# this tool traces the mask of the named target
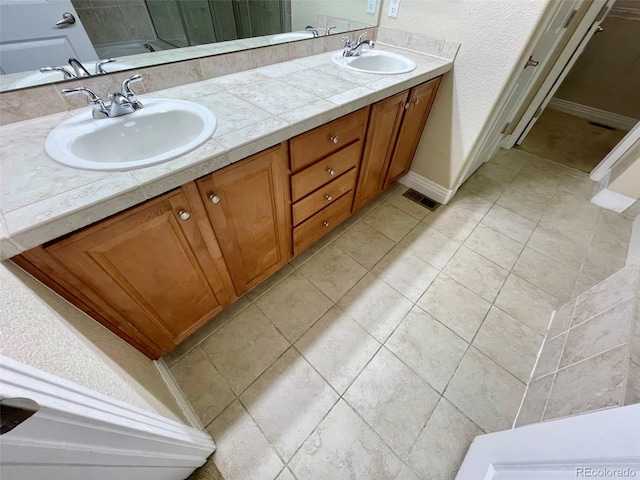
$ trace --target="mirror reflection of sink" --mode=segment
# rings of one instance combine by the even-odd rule
[[[207,108],[197,103],[170,99],[145,99],[143,108],[133,113],[113,118],[93,119],[90,108],[62,123],[51,132],[45,142],[45,150],[52,159],[61,164],[78,169],[105,171],[123,171],[155,165],[181,156],[197,148],[211,138],[217,126],[215,115]]]
[[[304,31],[297,32],[293,32],[278,34],[271,36],[268,43],[273,44],[282,43],[291,41],[307,39],[313,38],[313,33]]]
[[[342,51],[336,52],[332,57],[333,62],[345,68],[365,73],[382,74],[394,74],[407,73],[413,71],[416,67],[416,63],[412,60],[402,55],[391,52],[376,50],[363,50],[360,56],[346,57],[342,56]]]
[[[65,79],[63,73],[59,71],[45,72],[33,71],[10,83],[7,88],[12,89],[21,88],[61,81]],[[133,65],[118,61],[118,62],[109,63],[103,65],[104,70],[108,73],[135,68]],[[93,73],[95,69],[95,62],[83,62],[83,66],[91,73]],[[68,64],[63,66],[71,70]]]

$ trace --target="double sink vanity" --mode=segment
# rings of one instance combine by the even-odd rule
[[[66,169],[129,172],[149,199],[115,204],[112,200],[131,192],[113,192],[101,202],[78,195],[72,208],[64,207],[45,218],[34,218],[14,239],[22,251],[11,260],[153,360],[167,352],[237,299],[354,214],[408,172],[443,74],[451,69],[452,61],[386,46],[350,58],[326,53],[188,85],[141,97],[142,109],[115,118],[95,119],[88,107],[77,111],[60,125],[41,118],[31,143],[46,143],[46,152]],[[308,103],[296,98],[295,78],[303,80],[305,75],[327,90]],[[234,124],[225,118],[225,109],[215,103],[234,97],[249,105],[246,111],[234,111]],[[255,106],[271,115],[252,123]],[[83,209],[88,211],[81,224],[67,220]],[[264,96],[265,86],[290,87]],[[273,102],[291,95],[291,108]],[[10,228],[6,240],[13,239]]]

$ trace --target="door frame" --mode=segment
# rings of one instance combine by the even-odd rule
[[[556,476],[545,476],[544,472],[572,472],[566,478],[579,478],[576,468],[623,468],[632,467],[640,471],[640,404],[616,407],[557,420],[539,423],[476,437],[469,449],[455,480],[471,480],[499,478],[512,478],[508,472],[521,473],[515,478],[560,478]],[[536,476],[525,476],[533,472]]]
[[[537,27],[528,46],[524,51],[514,73],[492,113],[479,139],[471,160],[467,162],[468,168],[458,177],[461,185],[483,163],[488,162],[500,148],[511,148],[521,136],[544,101],[551,98],[595,31],[608,12],[614,0],[593,0],[587,11],[575,29],[540,88],[528,107],[509,136],[503,135],[504,126],[511,122],[536,84],[532,82],[529,90],[522,93],[518,102],[510,102],[513,93],[523,68],[544,33],[560,13],[560,2],[550,2]],[[537,69],[542,73],[545,65],[540,64]],[[580,0],[580,4],[592,0]]]
[[[194,470],[203,464],[215,449],[213,439],[205,432],[112,398],[4,356],[0,355],[0,398],[26,397],[35,400],[41,408],[33,417],[0,438],[2,453],[2,469],[7,479],[14,478],[11,474],[23,474],[29,468],[26,478],[54,480],[56,467],[65,469],[65,479],[99,479],[118,478],[123,480],[145,478],[156,480],[185,479]],[[37,418],[40,425],[47,425],[46,429],[29,428],[29,422]],[[55,432],[63,432],[64,443]]]

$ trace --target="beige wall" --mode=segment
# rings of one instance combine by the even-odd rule
[[[636,141],[621,157],[612,168],[610,178],[607,187],[608,189],[624,195],[631,198],[640,199],[640,141]]]
[[[183,414],[163,380],[153,362],[13,264],[7,261],[0,263],[0,353],[6,356],[126,403],[184,423]]]
[[[640,2],[636,0],[624,1],[618,0],[610,13],[602,24],[604,31],[595,35],[591,40],[555,94],[556,98],[588,106],[623,116],[640,119]]]
[[[519,59],[548,3],[548,0],[402,0],[398,19],[389,19],[386,14],[390,0],[383,1],[380,25],[389,28],[421,33],[437,39],[450,40],[461,44],[452,72],[445,76],[415,158],[411,170],[447,188],[454,188],[467,167],[467,162],[507,82],[515,71]]]

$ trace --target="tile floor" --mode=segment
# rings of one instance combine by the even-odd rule
[[[511,428],[552,311],[623,265],[632,219],[596,208],[588,200],[593,186],[586,174],[516,149],[502,152],[472,175],[449,204],[432,213],[402,196],[405,187],[396,186],[329,236],[296,258],[165,357],[172,372],[218,445],[213,460],[227,480],[388,479],[453,479],[469,445],[477,434]]]
[[[563,112],[547,108],[541,115],[536,123],[519,148],[526,151],[577,169],[589,173],[601,161],[626,134],[626,131],[619,129],[611,129],[592,124],[588,120]]]

